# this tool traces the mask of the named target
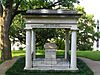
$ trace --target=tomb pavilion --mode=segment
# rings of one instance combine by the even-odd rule
[[[27,10],[26,13],[24,13],[22,14],[24,19],[25,19],[25,22],[26,26],[25,24],[26,36],[26,47],[25,68],[23,69],[28,70],[78,70],[77,66],[77,62],[76,51],[77,43],[76,45],[77,34],[76,34],[78,30],[77,25],[78,17],[79,19],[82,14],[80,14],[73,10],[64,10],[58,9],[58,10],[42,9],[38,9],[36,10]],[[36,28],[61,28],[65,29],[65,57],[63,58],[58,58],[56,57],[56,53],[57,45],[54,43],[46,43],[44,44],[45,52],[45,58],[36,58],[36,51],[35,42],[36,44],[35,40],[36,40],[35,34],[36,34],[34,30]],[[71,33],[71,39],[70,44],[71,42],[71,47],[70,62],[68,59],[68,53],[67,55],[69,48],[69,30]]]

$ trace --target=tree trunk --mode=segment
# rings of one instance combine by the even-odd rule
[[[1,59],[4,61],[5,60],[12,59],[11,48],[11,43],[9,37],[9,30],[12,20],[11,10],[7,10],[4,12],[6,12],[4,21],[3,34],[3,47],[1,55]]]
[[[0,17],[0,50],[4,49],[3,48],[3,42],[2,37],[3,33],[2,35],[3,31],[4,19],[3,18],[5,17]]]

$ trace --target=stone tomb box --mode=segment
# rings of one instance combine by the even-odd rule
[[[56,64],[57,63],[56,60],[56,53],[57,45],[54,43],[47,43],[44,45],[45,51],[45,58],[46,64],[50,64],[51,65],[52,64]]]

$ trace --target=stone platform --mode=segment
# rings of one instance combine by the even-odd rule
[[[70,66],[69,62],[63,59],[61,59],[51,60],[53,59],[49,60],[51,59],[47,60],[42,58],[43,59],[39,58],[35,60],[33,60],[33,66],[32,70],[68,70],[69,68],[69,64]],[[55,61],[56,61],[56,63],[52,62]],[[49,62],[49,63],[48,64],[48,62]]]

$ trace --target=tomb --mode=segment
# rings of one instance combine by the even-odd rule
[[[57,64],[56,57],[56,51],[57,45],[53,43],[47,43],[44,45],[45,51],[45,60],[46,64],[51,64],[49,65]]]
[[[39,9],[35,10],[27,10],[26,13],[24,13],[22,14],[24,19],[25,19],[25,24],[26,24],[25,28],[26,32],[26,47],[25,68],[23,69],[30,70],[78,70],[77,65],[76,49],[77,43],[76,45],[77,34],[76,34],[78,30],[77,23],[78,19],[82,14],[77,13],[75,10],[64,10],[58,9],[58,10],[42,9]],[[57,45],[53,43],[45,43],[44,47],[45,49],[45,58],[36,58],[36,49],[35,44],[36,39],[35,34],[36,34],[34,30],[36,28],[61,28],[65,29],[65,57],[63,58],[58,58],[56,57],[56,53]],[[71,42],[70,40],[71,46],[71,54],[69,59],[68,57],[68,53],[67,55],[69,48],[69,30],[71,34]]]

